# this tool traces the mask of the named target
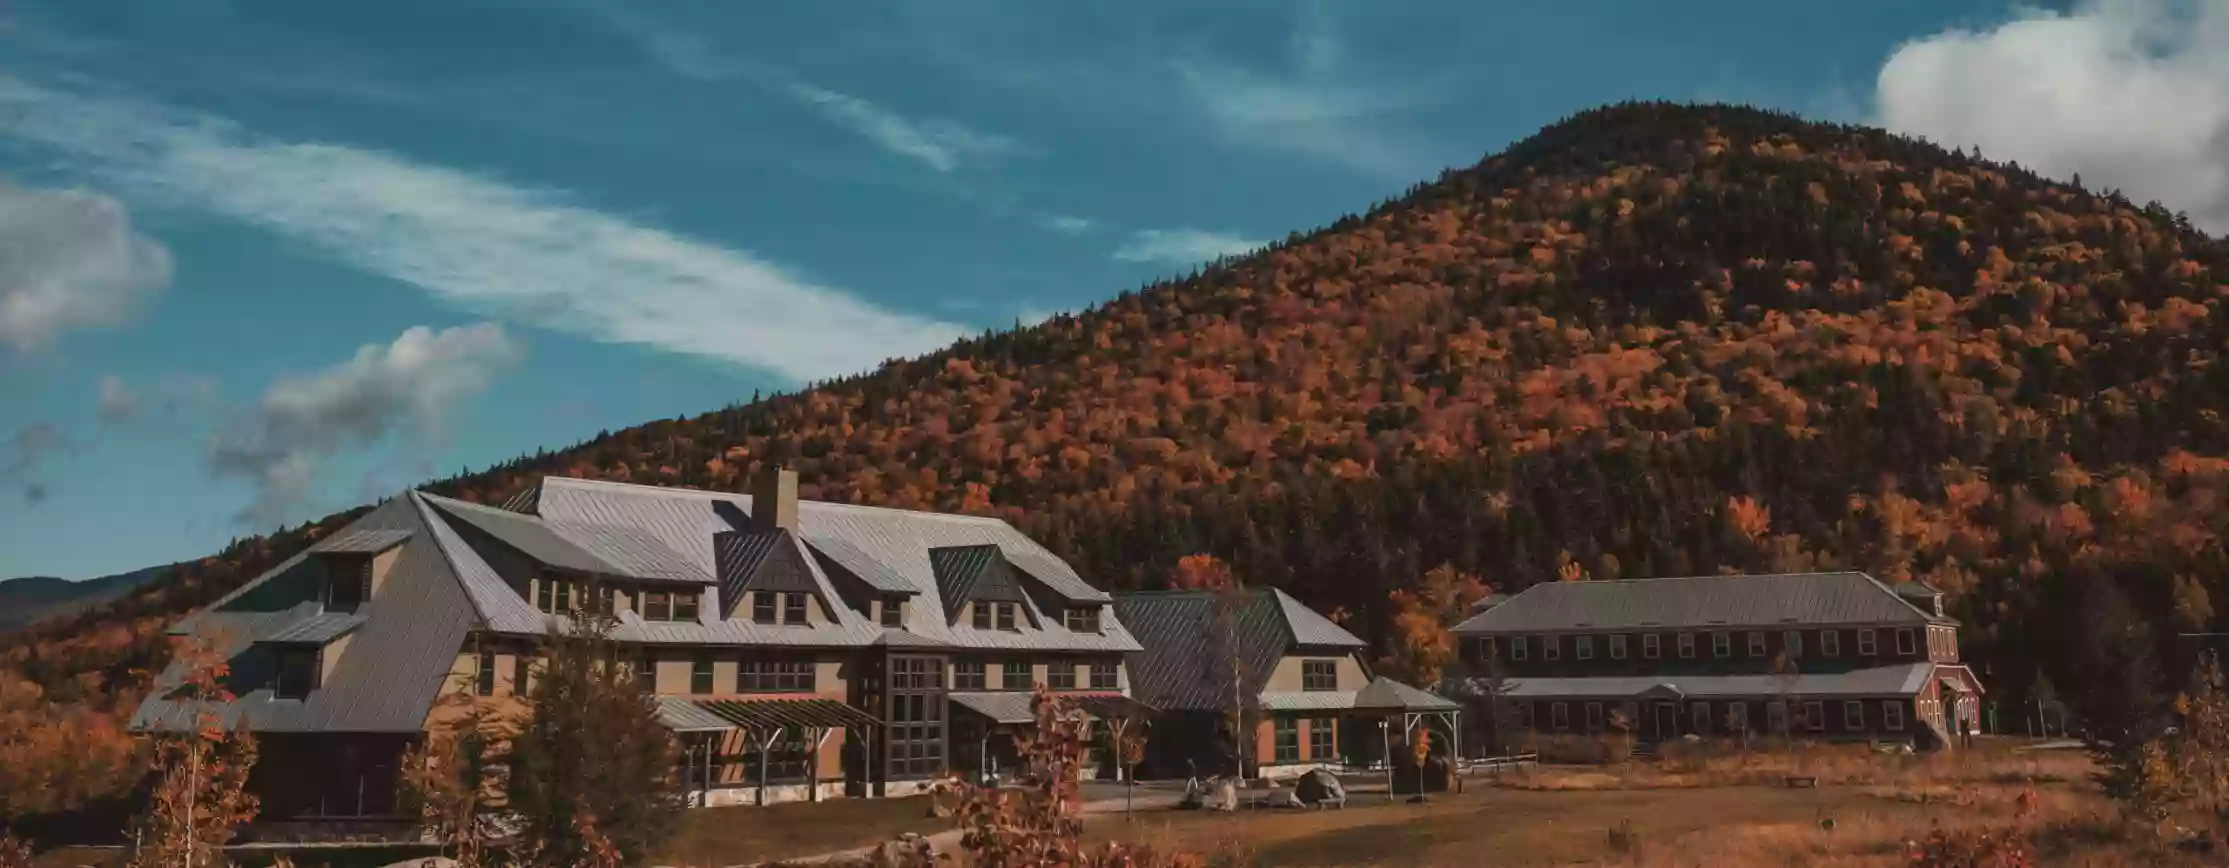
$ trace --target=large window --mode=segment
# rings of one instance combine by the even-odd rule
[[[1335,759],[1336,749],[1336,722],[1334,718],[1322,717],[1309,720],[1308,751],[1308,758],[1312,760],[1325,761]]]
[[[810,660],[744,660],[738,668],[737,693],[809,693],[816,689],[816,664]]]
[[[943,662],[939,658],[919,657],[893,657],[890,662],[890,718],[887,730],[887,753],[889,776],[896,779],[921,778],[934,774],[944,767],[944,726]]]
[[[987,667],[983,661],[959,661],[954,664],[953,688],[957,690],[985,690],[987,683]]]
[[[752,592],[752,619],[754,623],[766,625],[774,624],[778,622],[777,605],[777,596],[774,592],[762,591]]]
[[[1077,664],[1065,661],[1057,661],[1048,665],[1048,685],[1050,689],[1058,691],[1070,691],[1075,690],[1077,685],[1076,676]]]
[[[318,650],[314,648],[289,647],[276,650],[277,664],[273,692],[278,699],[298,699],[307,697],[315,688],[319,672]]]
[[[1311,659],[1302,661],[1302,690],[1311,692],[1332,691],[1337,689],[1336,661],[1327,659]]]
[[[1090,664],[1089,671],[1090,687],[1095,690],[1118,690],[1119,684],[1117,665],[1111,662],[1098,662]]]
[[[1867,657],[1875,656],[1877,652],[1877,645],[1876,634],[1873,629],[1867,628],[1858,630],[1857,639],[1857,650],[1859,655]]]
[[[1095,606],[1083,606],[1081,607],[1068,607],[1063,614],[1063,624],[1069,631],[1087,633],[1100,633],[1100,608]]]
[[[1031,664],[1024,660],[1012,659],[1001,664],[1002,680],[1002,689],[1012,691],[1026,691],[1034,689],[1034,679]]]
[[[1297,718],[1281,716],[1275,719],[1275,732],[1274,761],[1278,763],[1292,763],[1300,760],[1300,748]]]
[[[711,694],[714,690],[714,661],[708,656],[698,656],[692,660],[690,687],[690,694]]]
[[[801,592],[791,592],[782,594],[783,622],[788,625],[801,626],[808,623],[807,608],[807,595]]]
[[[475,695],[486,697],[494,695],[496,680],[496,653],[491,650],[483,650],[478,653],[475,684]]]

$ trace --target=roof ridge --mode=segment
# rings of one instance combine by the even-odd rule
[[[544,483],[557,480],[561,483],[629,490],[653,496],[666,496],[695,499],[751,498],[749,492],[739,492],[665,486],[658,486],[561,476],[544,476]],[[1011,526],[1005,519],[993,516],[978,516],[963,514],[848,503],[824,500],[799,498],[800,508],[826,509],[894,513],[916,518],[944,520],[965,523],[997,524]]]
[[[1750,573],[1605,579],[1589,579],[1573,582],[1540,582],[1531,587],[1562,584],[1579,585],[1589,585],[1621,583],[1667,582],[1759,578],[1803,578],[1827,576],[1856,575],[1872,579],[1870,575],[1860,570],[1822,570],[1818,571],[1759,573]]]
[[[420,522],[428,524],[428,541],[449,570],[449,578],[459,586],[458,590],[472,610],[478,625],[484,626],[489,623],[489,616],[465,584],[455,559],[431,523],[443,520],[428,511],[433,505],[425,499],[439,496],[413,490],[407,493],[413,510]],[[454,536],[457,532],[443,521],[442,528]]]

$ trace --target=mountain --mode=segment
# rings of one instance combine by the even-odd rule
[[[1249,582],[1278,585],[1318,608],[1346,607],[1359,634],[1383,642],[1390,592],[1443,562],[1477,573],[1506,593],[1543,580],[1852,567],[1940,586],[1967,625],[1966,650],[2008,702],[2043,673],[2062,685],[2084,680],[2086,613],[2102,601],[2138,612],[2164,654],[2185,654],[2167,633],[2218,627],[2229,527],[2229,319],[2229,248],[2174,213],[1883,132],[1737,107],[1647,103],[1592,109],[1360,215],[1037,327],[973,338],[933,355],[692,418],[658,421],[435,484],[435,492],[496,503],[546,473],[733,490],[767,461],[798,469],[807,498],[1003,514],[1109,586],[1156,586],[1183,554],[1216,553]],[[160,625],[305,546],[355,513],[244,541],[108,604],[0,641],[0,659],[67,701],[122,701],[73,684],[88,670],[116,676],[160,658]]]
[[[169,567],[160,566],[82,581],[70,581],[54,577],[25,577],[0,581],[0,635],[21,628],[41,619],[65,616],[115,599],[142,585],[160,578]]]

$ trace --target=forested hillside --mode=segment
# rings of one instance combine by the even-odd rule
[[[2103,610],[2132,612],[2173,655],[2172,631],[2216,625],[2229,523],[2229,370],[2222,365],[2229,249],[2166,212],[1870,129],[1824,125],[1742,108],[1635,104],[1589,111],[1368,212],[1258,253],[1025,330],[988,336],[863,376],[686,419],[656,422],[435,486],[468,499],[499,502],[544,472],[686,487],[740,488],[765,461],[798,469],[809,498],[1005,515],[1107,586],[1155,585],[1187,553],[1221,555],[1248,582],[1280,585],[1318,608],[1346,607],[1366,637],[1383,630],[1389,593],[1448,561],[1509,592],[1538,581],[1851,566],[1940,585],[1970,626],[1966,646],[2000,699],[2018,699],[2040,661],[2061,682],[2099,664],[2081,649]],[[61,702],[101,701],[108,688],[82,674],[149,665],[163,620],[234,585],[346,520],[338,515],[309,528],[247,541],[103,609],[10,638],[0,655]]]

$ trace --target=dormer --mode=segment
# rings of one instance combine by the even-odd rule
[[[322,609],[328,612],[353,613],[376,596],[379,585],[395,558],[395,549],[412,536],[409,530],[361,529],[342,532],[315,543],[309,550],[319,575],[317,597]]]
[[[944,607],[948,625],[958,623],[964,615],[975,629],[1018,630],[1025,621],[1036,627],[1035,615],[1015,569],[1007,560],[996,544],[931,548],[928,554]]]
[[[298,607],[299,616],[280,620],[254,634],[254,645],[270,657],[272,664],[267,685],[275,699],[306,699],[330,677],[348,647],[352,633],[367,620],[365,615],[331,611],[310,611],[305,607]]]
[[[804,552],[790,530],[779,528],[755,528],[741,531],[724,531],[715,535],[715,553],[720,584],[721,618],[744,618],[755,623],[803,626],[835,619],[828,600],[823,599]]]

